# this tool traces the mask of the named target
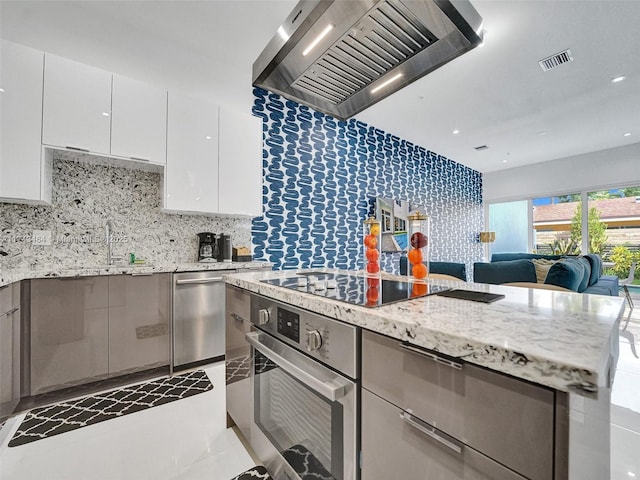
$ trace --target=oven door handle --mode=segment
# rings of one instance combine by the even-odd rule
[[[301,382],[305,385],[330,401],[335,401],[341,398],[345,395],[344,386],[335,383],[320,380],[287,360],[260,342],[258,333],[253,332],[245,334],[246,339],[252,346],[266,357],[275,363],[286,372]]]

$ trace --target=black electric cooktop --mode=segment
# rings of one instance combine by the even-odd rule
[[[450,288],[442,286],[422,283],[416,283],[385,279],[369,278],[359,275],[313,272],[297,274],[283,278],[262,280],[262,282],[300,292],[312,294],[355,305],[375,307],[434,294],[450,290]]]

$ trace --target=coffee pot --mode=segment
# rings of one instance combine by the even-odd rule
[[[199,239],[198,254],[198,262],[216,262],[219,254],[219,247],[217,238],[215,233],[208,232],[202,232],[197,234]]]

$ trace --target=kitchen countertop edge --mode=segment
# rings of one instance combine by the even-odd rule
[[[135,274],[169,273],[201,271],[247,270],[271,268],[273,264],[269,262],[253,261],[249,262],[222,262],[204,263],[190,262],[162,265],[124,265],[85,267],[54,267],[48,266],[31,269],[14,269],[0,274],[0,288],[22,280],[45,278],[67,278],[110,275]]]
[[[624,299],[591,295],[592,310],[598,309],[598,314],[589,313],[600,334],[590,336],[585,330],[585,338],[577,338],[573,327],[584,313],[578,306],[565,313],[570,324],[563,327],[556,313],[540,312],[527,304],[521,305],[523,297],[552,302],[575,301],[582,298],[583,294],[481,284],[440,281],[432,282],[453,287],[507,294],[506,301],[486,305],[475,302],[430,296],[374,308],[353,305],[306,293],[297,292],[265,283],[260,280],[296,273],[290,270],[224,275],[225,280],[228,284],[378,333],[463,360],[471,363],[560,391],[576,393],[586,396],[596,396],[598,387],[607,387],[611,356],[615,356],[616,328],[624,310]],[[511,310],[526,321],[552,320],[550,328],[557,328],[557,335],[547,335],[541,338],[535,327],[527,328],[525,322],[521,332],[513,332],[511,338],[522,336],[514,349],[505,339],[510,337],[503,332],[513,320]],[[452,332],[444,322],[434,322],[436,313],[445,318],[457,309],[456,317],[466,316],[465,321],[473,322],[477,319],[488,324],[469,331]],[[434,316],[426,320],[426,311]],[[479,335],[469,334],[478,329]],[[612,312],[603,316],[602,311]]]

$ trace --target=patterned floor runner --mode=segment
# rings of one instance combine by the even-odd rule
[[[30,410],[7,446],[11,447],[22,445],[87,426],[185,398],[211,390],[213,386],[204,371],[198,370],[169,378],[164,378],[96,395]]]
[[[239,475],[233,478],[232,480],[272,480],[272,478],[267,471],[264,466],[258,466],[246,471]]]

